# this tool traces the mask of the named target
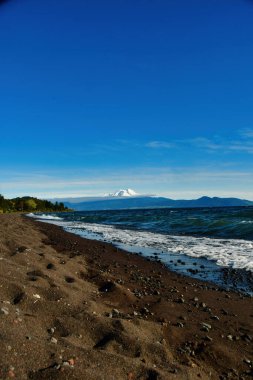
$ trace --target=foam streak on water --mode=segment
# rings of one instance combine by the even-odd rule
[[[28,213],[30,214],[27,214],[27,216],[37,219],[44,220],[62,220],[64,219],[53,214],[40,214],[40,215],[32,213]]]

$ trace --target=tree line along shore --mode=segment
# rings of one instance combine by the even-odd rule
[[[36,211],[49,212],[58,212],[67,211],[71,210],[64,206],[63,202],[56,202],[54,203],[47,200],[42,200],[35,197],[26,196],[24,197],[17,197],[12,199],[8,199],[4,198],[4,196],[0,194],[0,213],[23,212],[32,212]]]

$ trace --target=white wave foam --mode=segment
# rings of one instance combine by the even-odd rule
[[[38,219],[43,220],[62,220],[64,219],[56,216],[57,215],[49,214],[38,214],[30,213],[28,214],[27,215],[27,216]]]
[[[216,239],[203,237],[177,236],[165,235],[151,232],[130,230],[124,229],[119,229],[113,226],[98,224],[92,224],[80,222],[68,222],[52,221],[53,224],[63,226],[65,230],[87,238],[108,242],[120,245],[121,244],[138,248],[139,252],[143,248],[148,248],[159,254],[163,253],[182,254],[197,258],[204,258],[215,261],[218,266],[229,267],[244,269],[253,271],[253,241],[234,239]]]

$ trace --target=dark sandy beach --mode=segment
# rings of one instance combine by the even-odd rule
[[[169,272],[162,264],[148,261],[139,256],[122,251],[109,244],[88,240],[66,232],[57,226],[33,221],[21,215],[0,215],[0,338],[1,344],[0,367],[0,379],[107,379],[111,380],[200,379],[251,379],[253,375],[253,301],[248,296],[221,290],[217,286]]]

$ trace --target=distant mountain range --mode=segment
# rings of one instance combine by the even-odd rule
[[[53,201],[63,202],[65,206],[77,211],[108,210],[139,208],[185,208],[208,207],[220,207],[253,206],[253,202],[237,198],[228,198],[210,197],[204,196],[198,199],[188,200],[174,200],[169,198],[147,195],[139,195],[130,189],[125,190],[121,190],[115,193],[107,195],[103,197],[90,197],[70,198],[50,199]]]

